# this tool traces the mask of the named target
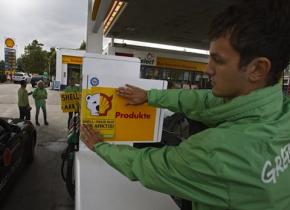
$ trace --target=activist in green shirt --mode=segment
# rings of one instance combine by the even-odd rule
[[[46,101],[47,97],[47,92],[45,88],[44,87],[44,83],[41,79],[37,84],[37,88],[33,91],[33,97],[35,100],[36,111],[35,120],[37,126],[39,126],[40,125],[38,119],[40,108],[42,109],[43,113],[44,120],[44,124],[46,125],[50,124],[47,121]]]
[[[166,146],[162,148],[149,148],[139,149],[123,145],[114,145],[102,142],[102,138],[98,132],[87,126],[81,126],[81,134],[83,142],[113,167],[132,180],[138,180],[146,187],[161,192],[187,199],[192,201],[192,210],[290,210],[290,102],[289,98],[283,95],[282,86],[279,81],[290,60],[290,0],[267,0],[263,1],[251,0],[230,7],[216,17],[213,21],[209,32],[210,46],[210,54],[206,72],[211,78],[212,90],[145,90],[129,85],[118,89],[118,95],[127,98],[129,104],[136,105],[147,102],[152,106],[167,108],[175,112],[183,112],[190,118],[206,124],[209,128],[191,136],[178,146]]]
[[[19,118],[21,119],[30,120],[31,114],[30,115],[31,106],[29,104],[29,100],[28,96],[32,94],[32,92],[28,93],[27,89],[26,88],[26,81],[22,81],[20,82],[21,86],[18,90],[18,104],[20,116]]]
[[[75,81],[75,79],[74,78],[70,78],[69,80],[69,84],[68,85],[65,89],[64,92],[67,93],[81,93],[81,88],[78,86],[76,86]],[[69,112],[69,114],[67,124],[68,129],[69,129],[71,120],[73,116],[73,112]],[[74,112],[77,113],[79,112]]]

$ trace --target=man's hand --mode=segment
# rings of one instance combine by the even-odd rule
[[[97,131],[92,128],[91,126],[87,125],[82,125],[80,126],[81,134],[81,139],[87,147],[93,151],[93,147],[95,144],[103,141],[102,135]]]
[[[128,104],[131,105],[139,105],[147,102],[147,90],[142,89],[132,85],[126,84],[125,87],[119,87],[117,90],[117,94],[122,97],[126,98],[128,100]]]

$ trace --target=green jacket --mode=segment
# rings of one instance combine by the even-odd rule
[[[46,105],[46,101],[45,101],[47,98],[47,92],[45,88],[36,88],[33,92],[33,97],[35,100],[35,106],[38,107],[44,107]]]
[[[76,92],[81,92],[81,88],[78,86],[67,86],[64,91],[65,93]]]
[[[23,107],[25,107],[29,106],[28,92],[27,92],[26,88],[22,88],[22,87],[18,89],[18,106]]]
[[[113,145],[106,143],[99,143],[94,146],[95,152],[100,155],[103,159],[131,180],[138,180],[146,187],[154,190],[188,199],[193,201],[193,209],[198,210],[290,210],[290,102],[288,98],[284,98],[280,84],[254,91],[246,96],[240,96],[226,103],[219,98],[214,97],[210,91],[200,90],[170,90],[166,91],[154,90],[149,91],[148,95],[149,105],[167,108],[176,112],[184,112],[191,118],[202,122],[212,127],[192,136],[176,147],[152,148],[138,149],[123,145]]]

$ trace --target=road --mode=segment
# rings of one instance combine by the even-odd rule
[[[22,174],[7,197],[3,210],[22,210],[26,209],[33,210],[70,210],[74,209],[74,203],[66,191],[65,185],[61,178],[60,172],[61,164],[61,151],[66,147],[67,123],[67,113],[61,113],[59,92],[48,89],[47,109],[49,126],[44,125],[42,112],[40,111],[39,121],[41,125],[36,127],[38,136],[37,139],[36,154],[34,163],[26,170]],[[17,103],[17,91],[20,85],[14,84],[0,84],[0,116],[4,117],[19,118],[19,113]],[[33,123],[35,124],[34,118],[35,114],[34,99],[29,95],[30,105],[32,106],[31,117]],[[30,85],[28,85],[26,90],[31,91],[32,89]]]

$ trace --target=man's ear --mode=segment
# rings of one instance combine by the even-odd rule
[[[271,67],[271,62],[268,58],[264,57],[259,57],[254,59],[248,64],[247,69],[248,67],[249,79],[251,82],[267,81],[267,77],[270,71]]]

